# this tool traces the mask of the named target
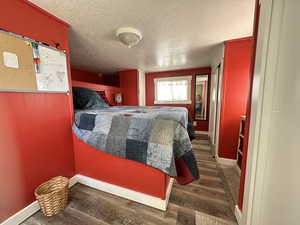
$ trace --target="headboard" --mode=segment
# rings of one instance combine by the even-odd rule
[[[77,87],[81,87],[88,88],[95,91],[105,91],[105,94],[108,100],[111,105],[115,105],[114,98],[114,94],[118,93],[122,93],[122,89],[118,87],[109,86],[105,85],[96,84],[92,83],[77,81],[72,81],[72,87],[76,86]]]

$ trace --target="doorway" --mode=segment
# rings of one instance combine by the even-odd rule
[[[214,130],[212,138],[212,141],[213,145],[216,145],[216,138],[218,130],[218,125],[217,121],[219,121],[220,113],[220,108],[219,106],[221,102],[220,103],[221,95],[220,85],[221,73],[221,64],[219,64],[216,70],[216,96],[215,107],[214,122],[213,127],[214,125]]]

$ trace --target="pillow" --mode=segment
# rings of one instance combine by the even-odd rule
[[[106,96],[105,91],[97,91],[97,92],[102,100],[107,104],[110,106],[112,106],[109,102]]]
[[[107,108],[109,107],[99,96],[96,92],[92,90],[87,88],[77,87],[73,87],[72,90],[73,90],[73,94],[74,108],[77,109],[85,110],[88,109],[98,109]]]

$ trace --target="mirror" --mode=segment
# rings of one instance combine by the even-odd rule
[[[195,88],[195,120],[207,120],[207,111],[208,91],[208,75],[196,75]]]

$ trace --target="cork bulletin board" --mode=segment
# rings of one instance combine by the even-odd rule
[[[33,54],[31,46],[25,41],[3,33],[0,33],[0,90],[26,90],[28,91],[33,90],[37,90],[36,75],[33,58]],[[15,59],[8,59],[13,57],[18,57]],[[8,62],[13,61],[15,62]]]
[[[7,91],[18,92],[47,92],[64,93],[69,91],[68,77],[67,60],[66,54],[64,52],[42,44],[30,39],[24,38],[4,31],[0,31],[0,91],[9,92]]]

